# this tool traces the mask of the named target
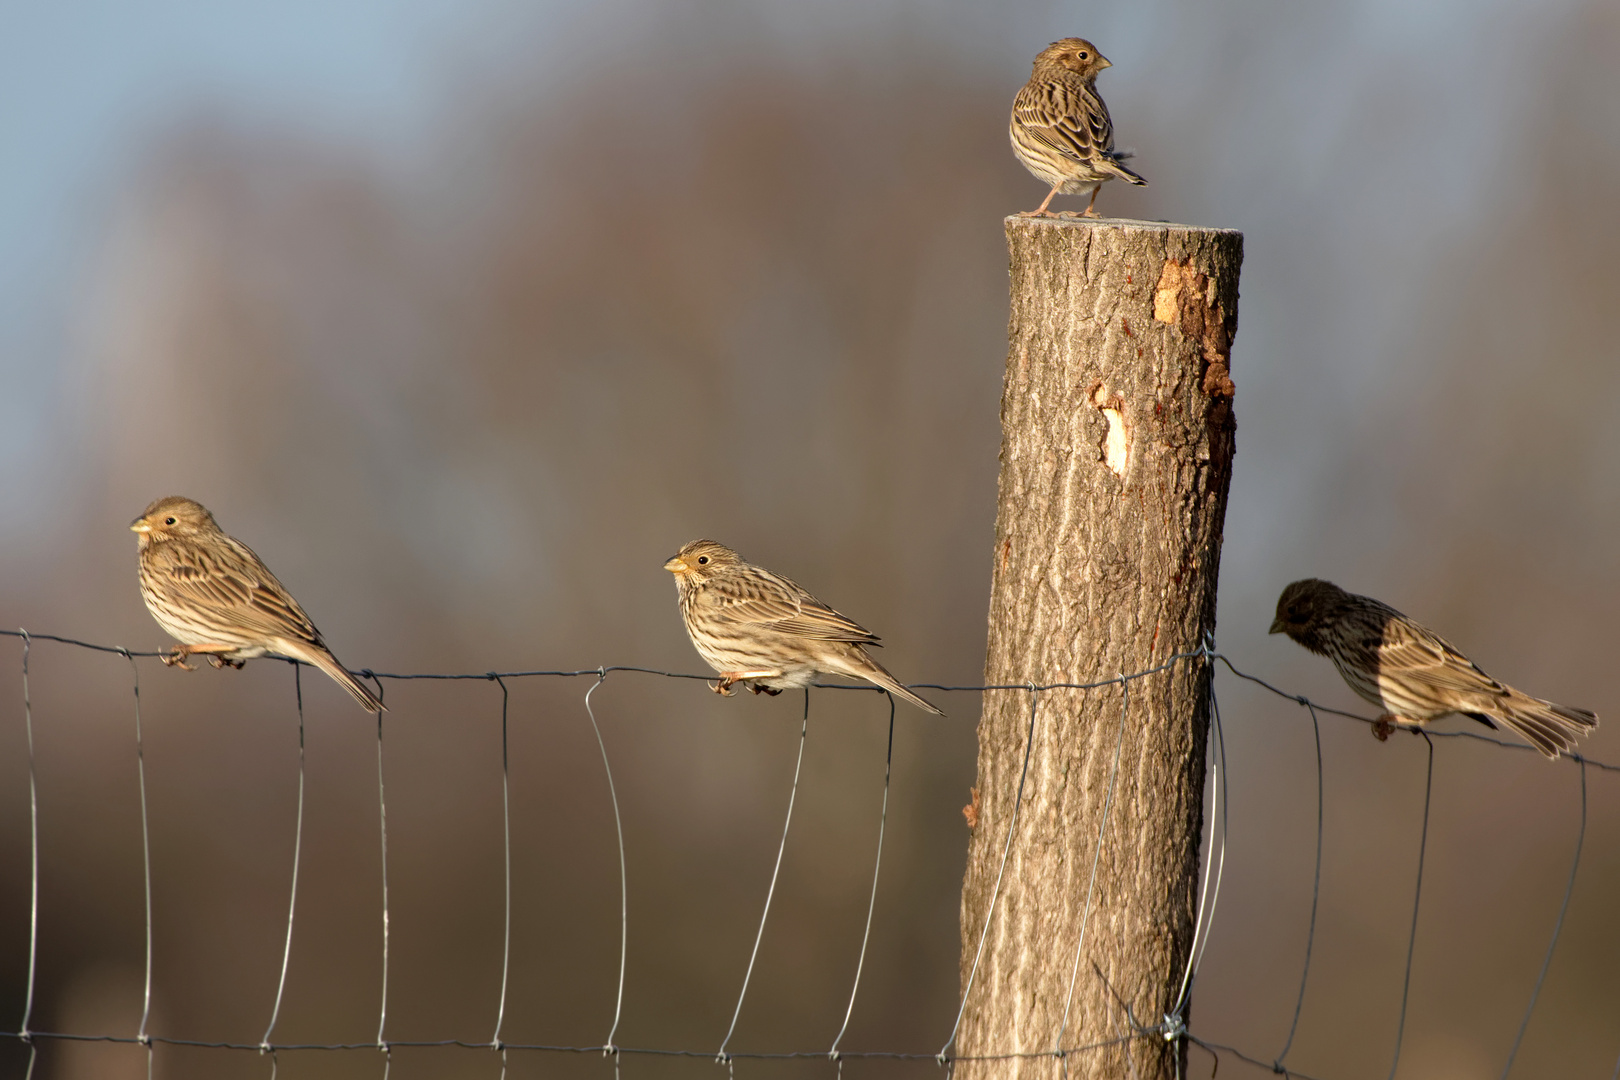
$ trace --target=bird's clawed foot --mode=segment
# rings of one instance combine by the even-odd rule
[[[783,692],[781,688],[772,687],[757,683],[749,685],[750,690],[757,695],[762,693],[777,696]]]
[[[776,678],[782,675],[782,671],[762,669],[722,672],[717,683],[711,685],[711,689],[718,694],[728,697],[733,695],[732,687],[737,683],[755,679]],[[771,688],[752,684],[748,687],[755,693],[767,692],[773,695],[781,691]]]
[[[177,645],[171,653],[161,654],[160,658],[166,666],[177,666],[184,670],[195,670],[194,666],[185,662],[192,655],[207,655],[210,663],[216,669],[228,666],[240,669],[246,661],[229,659],[227,655],[237,647],[225,644],[205,644],[201,645]]]
[[[1372,724],[1372,733],[1377,740],[1381,742],[1387,741],[1390,735],[1401,726],[1394,714],[1384,713]]]
[[[1020,212],[1018,216],[1033,218],[1049,217],[1054,218],[1060,216],[1048,210],[1050,203],[1057,193],[1060,185],[1053,187],[1038,208],[1033,211]]]

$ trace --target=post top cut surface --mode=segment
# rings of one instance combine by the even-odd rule
[[[1013,214],[1004,219],[1007,226],[1018,225],[1032,228],[1067,229],[1082,231],[1101,229],[1117,229],[1123,231],[1145,231],[1154,232],[1175,231],[1206,235],[1215,234],[1241,235],[1240,230],[1202,227],[1164,221],[1100,217],[1088,218],[1077,216],[1070,218],[1039,218]]]

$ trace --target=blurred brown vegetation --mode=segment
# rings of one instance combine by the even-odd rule
[[[297,592],[346,664],[399,672],[634,664],[697,671],[661,560],[704,533],[794,577],[886,637],[885,661],[903,678],[975,682],[981,669],[1006,304],[1001,216],[1041,197],[1005,148],[1005,108],[1025,72],[912,30],[837,41],[810,54],[746,36],[699,45],[630,37],[614,62],[545,89],[469,99],[448,117],[432,166],[415,172],[297,131],[218,119],[183,125],[155,147],[126,193],[90,288],[59,467],[74,483],[43,529],[57,541],[6,563],[8,622],[144,649],[163,642],[138,601],[127,521],[152,497],[178,491],[202,500]],[[1295,271],[1356,221],[1294,234],[1251,207],[1250,252],[1235,363],[1240,426],[1221,642],[1241,665],[1340,706],[1351,700],[1328,666],[1262,634],[1278,587],[1309,572],[1379,595],[1446,633],[1496,675],[1604,715],[1592,755],[1620,761],[1609,615],[1617,604],[1613,306],[1620,156],[1611,65],[1620,19],[1594,3],[1531,56],[1510,167],[1493,179],[1490,209],[1424,247],[1426,274],[1366,348],[1405,358],[1372,390],[1336,398],[1326,371],[1289,357],[1323,330],[1274,313],[1319,280]],[[802,698],[719,700],[693,683],[614,674],[593,697],[624,811],[631,901],[622,1045],[718,1048],[736,998],[785,809]],[[153,852],[156,1033],[256,1043],[269,1019],[284,934],[298,755],[291,669],[274,661],[188,675],[140,663]],[[1435,802],[1403,1075],[1494,1076],[1510,1044],[1562,896],[1578,806],[1573,767],[1450,741],[1437,748]],[[392,947],[387,1035],[394,1040],[492,1036],[501,963],[500,700],[493,683],[389,683],[385,733]],[[39,642],[29,667],[39,770],[42,886],[37,1030],[134,1033],[140,1014],[142,911],[129,663]],[[582,698],[591,680],[511,680],[514,955],[504,1038],[513,1042],[600,1044],[613,1017],[619,918],[613,816]],[[1291,1065],[1332,1077],[1387,1069],[1415,871],[1423,744],[1326,720],[1327,851],[1313,970]],[[887,711],[875,694],[815,694],[804,776],[772,917],[733,1050],[819,1048],[836,1032],[853,974],[875,845]],[[1298,708],[1222,682],[1235,801],[1222,906],[1195,1000],[1193,1031],[1264,1054],[1281,1047],[1298,984],[1316,823],[1312,737]],[[871,949],[846,1049],[934,1050],[956,1006],[957,910],[978,701],[951,693],[945,721],[899,711],[889,829]],[[305,676],[308,783],[299,910],[278,1042],[368,1041],[376,1035],[382,974],[375,726],[326,680]],[[1520,1061],[1523,1075],[1600,1073],[1620,1050],[1614,998],[1620,785],[1594,772],[1585,859],[1563,939]],[[1119,91],[1153,188],[1101,195],[1105,213],[1188,218],[1207,175],[1190,111],[1123,79]],[[0,731],[0,1008],[20,1018],[27,960],[27,771],[19,709]],[[49,1044],[35,1076],[142,1076],[138,1048]],[[159,1048],[158,1076],[258,1077],[270,1067],[252,1054]],[[500,1075],[494,1053],[400,1051],[391,1077]],[[381,1075],[382,1055],[284,1053],[283,1077]],[[510,1075],[607,1075],[600,1058],[512,1055]],[[626,1073],[697,1074],[712,1063],[626,1059]],[[936,1067],[845,1063],[851,1073],[895,1075]],[[0,701],[21,702],[19,671],[0,668]],[[1303,482],[1286,473],[1295,457],[1330,462]],[[746,1066],[787,1075],[831,1065]]]

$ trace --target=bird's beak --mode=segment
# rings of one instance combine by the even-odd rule
[[[1099,69],[1105,69],[1112,66],[1110,61],[1105,57],[1099,54],[1097,58]]]
[[[141,534],[145,534],[152,531],[152,526],[143,518],[139,518],[132,522],[129,527],[131,531]]]
[[[1270,634],[1280,633],[1285,631],[1285,626],[1282,619],[1279,617],[1274,619],[1268,632]]]
[[[663,568],[674,574],[681,574],[687,572],[688,568],[684,560],[678,556],[669,558],[665,563]]]

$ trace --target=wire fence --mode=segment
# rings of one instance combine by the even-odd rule
[[[808,689],[782,834],[746,970],[727,1031],[715,1049],[634,1047],[615,1042],[623,1015],[629,917],[623,821],[609,757],[591,697],[613,674],[706,681],[712,677],[622,664],[594,668],[467,673],[356,673],[375,684],[382,699],[390,682],[422,680],[494,682],[501,690],[501,776],[504,872],[503,945],[499,1001],[490,1037],[418,1040],[389,1037],[389,933],[387,801],[383,715],[375,719],[382,914],[382,990],[375,1039],[362,1042],[276,1042],[275,1035],[283,1004],[298,908],[305,800],[305,727],[300,665],[292,662],[299,729],[297,807],[285,940],[274,1002],[264,1035],[256,1043],[192,1038],[152,1033],[153,965],[152,881],[139,661],[163,655],[20,630],[0,632],[21,643],[22,713],[27,738],[30,818],[29,958],[24,1010],[17,1030],[0,1033],[29,1047],[28,1074],[31,1078],[41,1041],[129,1044],[145,1047],[149,1077],[156,1045],[268,1054],[273,1076],[278,1052],[392,1051],[419,1048],[458,1048],[500,1055],[503,1077],[510,1053],[612,1056],[615,1066],[622,1057],[709,1059],[727,1067],[736,1061],[828,1060],[841,1065],[844,1060],[933,1062],[946,1069],[958,1062],[1049,1059],[1064,1065],[1070,1057],[1139,1040],[1183,1041],[1222,1061],[1222,1055],[1277,1075],[1319,1080],[1288,1065],[1309,985],[1321,890],[1325,806],[1321,726],[1324,715],[1373,726],[1374,718],[1326,707],[1237,668],[1212,642],[1148,669],[1085,683],[974,685],[919,683],[912,686],[948,693],[1006,691],[1029,693],[1030,709],[1020,781],[978,947],[948,1035],[938,1050],[843,1050],[865,968],[881,874],[893,766],[894,703],[891,697],[883,793],[877,831],[877,849],[860,949],[843,1022],[828,1048],[754,1052],[729,1050],[748,993],[777,886],[800,782],[809,717]],[[1317,811],[1312,901],[1297,995],[1286,1039],[1274,1057],[1205,1039],[1189,1031],[1183,1018],[1214,922],[1225,865],[1228,826],[1226,750],[1214,677],[1207,682],[1212,730],[1209,834],[1193,936],[1174,1009],[1154,1023],[1141,1022],[1125,1008],[1130,1029],[1110,1038],[1064,1044],[1096,883],[1102,836],[1113,804],[1132,683],[1188,663],[1212,665],[1309,711],[1315,744]],[[36,641],[119,655],[129,663],[139,792],[144,896],[145,965],[140,1024],[133,1034],[40,1031],[32,1027],[39,962],[39,805],[28,663]],[[504,1039],[512,954],[512,865],[508,679],[590,679],[582,701],[600,753],[615,825],[619,874],[620,940],[614,1015],[603,1042],[572,1045],[515,1042]],[[1042,693],[1054,690],[1090,691],[1119,686],[1122,699],[1112,763],[1057,1044],[1050,1048],[964,1056],[953,1049],[996,912],[1007,860],[1014,846]],[[1428,845],[1435,740],[1470,740],[1510,752],[1535,751],[1531,746],[1469,731],[1422,731],[1427,748],[1423,812],[1399,1011],[1388,1076],[1393,1080],[1400,1066]],[[1578,767],[1581,819],[1559,913],[1501,1075],[1509,1076],[1537,1005],[1569,909],[1584,849],[1588,803],[1587,772],[1620,773],[1620,766],[1575,755],[1561,759]],[[827,683],[821,689],[872,692],[869,687]]]

